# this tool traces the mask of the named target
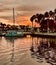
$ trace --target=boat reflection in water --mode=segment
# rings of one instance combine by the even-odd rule
[[[49,39],[43,38],[39,41],[37,38],[37,42],[34,43],[36,44],[32,43],[31,49],[30,47],[32,57],[34,57],[39,60],[36,62],[44,62],[43,58],[44,59],[45,59],[46,62],[51,64],[52,65],[56,65],[56,43],[55,39]],[[33,42],[33,39],[32,40]]]
[[[5,38],[6,40],[11,42],[11,59],[10,60],[11,64],[9,65],[14,65],[14,40],[18,38],[15,37],[7,37]]]
[[[10,57],[11,55],[10,60],[10,65],[14,65],[15,61],[15,40],[19,39],[17,38],[19,37],[5,37],[6,41],[11,43],[10,47],[11,45],[11,52]]]

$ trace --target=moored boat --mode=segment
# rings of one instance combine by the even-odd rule
[[[5,36],[8,37],[15,37],[13,36],[17,37],[15,36],[20,37],[24,37],[24,35],[22,31],[20,31],[10,30],[6,32]]]

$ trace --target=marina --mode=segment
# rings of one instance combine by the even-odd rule
[[[56,0],[41,0],[43,1],[39,0],[16,0],[18,1],[14,0],[0,0],[0,65],[56,65]]]

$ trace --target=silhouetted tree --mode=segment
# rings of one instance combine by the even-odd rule
[[[51,19],[49,21],[49,28],[51,32],[54,32],[54,21],[55,20]]]
[[[32,23],[32,28],[33,26],[33,22],[36,17],[36,15],[33,15],[30,19],[30,20]]]
[[[40,29],[42,29],[42,31],[47,31],[48,33],[48,30],[52,32],[54,32],[54,29],[56,32],[56,9],[54,9],[54,13],[51,9],[48,13],[47,10],[44,14],[40,14],[36,13],[38,14],[32,16],[30,19],[32,23],[32,27],[33,25],[33,20],[36,20],[34,21],[40,23],[41,27]]]
[[[40,23],[44,16],[42,15],[44,14],[39,14],[38,17],[38,22]]]
[[[44,15],[44,17],[49,17],[49,13],[47,12],[45,12]]]
[[[54,9],[54,13],[56,14],[56,9]]]
[[[50,18],[51,17],[55,16],[54,15],[54,12],[51,11],[53,10],[49,11]]]

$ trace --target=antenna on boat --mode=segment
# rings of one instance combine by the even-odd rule
[[[13,25],[15,25],[15,12],[13,7]]]

